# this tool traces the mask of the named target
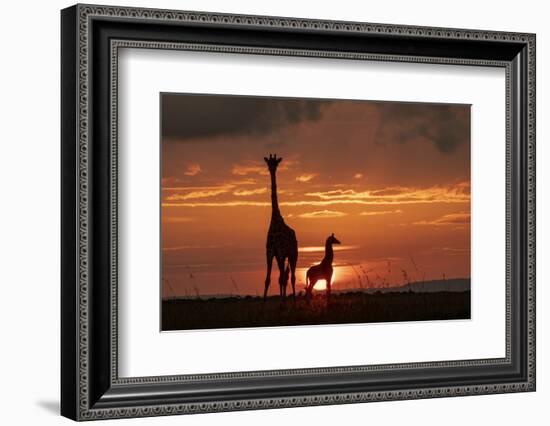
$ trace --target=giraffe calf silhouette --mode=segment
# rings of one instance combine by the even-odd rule
[[[326,280],[326,289],[327,300],[329,299],[331,291],[331,283],[333,272],[332,262],[334,257],[333,244],[341,244],[339,240],[333,234],[327,238],[325,246],[325,255],[320,264],[315,265],[309,268],[306,274],[306,298],[311,299],[313,289],[318,280]]]

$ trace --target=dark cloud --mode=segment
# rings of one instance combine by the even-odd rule
[[[265,135],[276,131],[284,126],[298,123],[304,121],[315,121],[320,118],[322,106],[330,101],[306,99],[257,97],[245,96],[205,95],[179,94],[163,94],[161,98],[162,108],[162,136],[167,139],[181,141],[222,136],[257,135]]]
[[[470,106],[464,105],[429,104],[411,103],[384,103],[379,105],[380,123],[375,137],[377,142],[382,143],[394,142],[399,143],[406,143],[413,140],[424,139],[433,143],[439,151],[446,154],[454,152],[461,144],[470,143]]]

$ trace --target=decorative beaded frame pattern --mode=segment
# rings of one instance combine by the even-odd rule
[[[78,5],[78,75],[77,79],[78,99],[78,154],[77,165],[78,187],[78,289],[77,293],[78,325],[78,364],[77,368],[78,396],[78,420],[150,416],[334,404],[390,400],[396,400],[513,392],[534,390],[535,386],[535,36],[531,34],[332,21],[133,8]],[[89,372],[88,293],[89,174],[89,70],[88,65],[90,20],[95,17],[113,17],[154,21],[167,21],[248,26],[259,28],[299,28],[326,31],[391,34],[454,39],[481,40],[495,40],[526,43],[528,51],[528,82],[527,87],[528,109],[528,147],[527,217],[528,229],[527,265],[528,271],[528,378],[526,382],[473,386],[457,386],[373,392],[343,393],[310,396],[224,401],[195,404],[178,403],[132,408],[89,409],[88,376]],[[334,373],[432,367],[499,365],[510,363],[511,319],[510,228],[511,192],[510,180],[511,160],[510,98],[511,94],[510,69],[507,62],[447,58],[406,56],[301,50],[154,42],[134,40],[111,40],[111,158],[113,166],[111,170],[111,343],[112,347],[111,380],[113,384],[141,384],[186,381],[204,381],[227,378],[261,377]],[[117,108],[118,103],[117,90],[118,52],[119,48],[136,48],[186,50],[247,54],[322,57],[336,59],[360,59],[364,60],[505,67],[506,72],[506,266],[506,358],[419,363],[395,364],[211,374],[124,378],[118,378],[117,273]]]

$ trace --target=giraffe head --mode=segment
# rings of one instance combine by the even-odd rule
[[[282,158],[277,158],[276,154],[269,154],[269,157],[264,157],[264,159],[268,166],[270,173],[275,173],[276,170],[279,164],[282,160]]]
[[[334,233],[332,233],[327,239],[327,244],[341,244],[339,240],[334,236]]]

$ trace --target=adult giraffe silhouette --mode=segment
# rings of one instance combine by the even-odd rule
[[[277,194],[276,173],[277,167],[283,159],[271,154],[267,157],[263,157],[268,167],[271,179],[271,197],[272,211],[271,220],[267,236],[266,249],[267,271],[265,282],[264,297],[264,301],[266,299],[271,279],[271,274],[273,259],[275,257],[279,271],[279,281],[281,302],[286,298],[286,287],[288,280],[288,268],[285,273],[285,263],[288,259],[288,267],[290,271],[293,295],[295,301],[295,286],[296,278],[295,273],[298,255],[298,246],[295,231],[286,224],[279,210]]]

